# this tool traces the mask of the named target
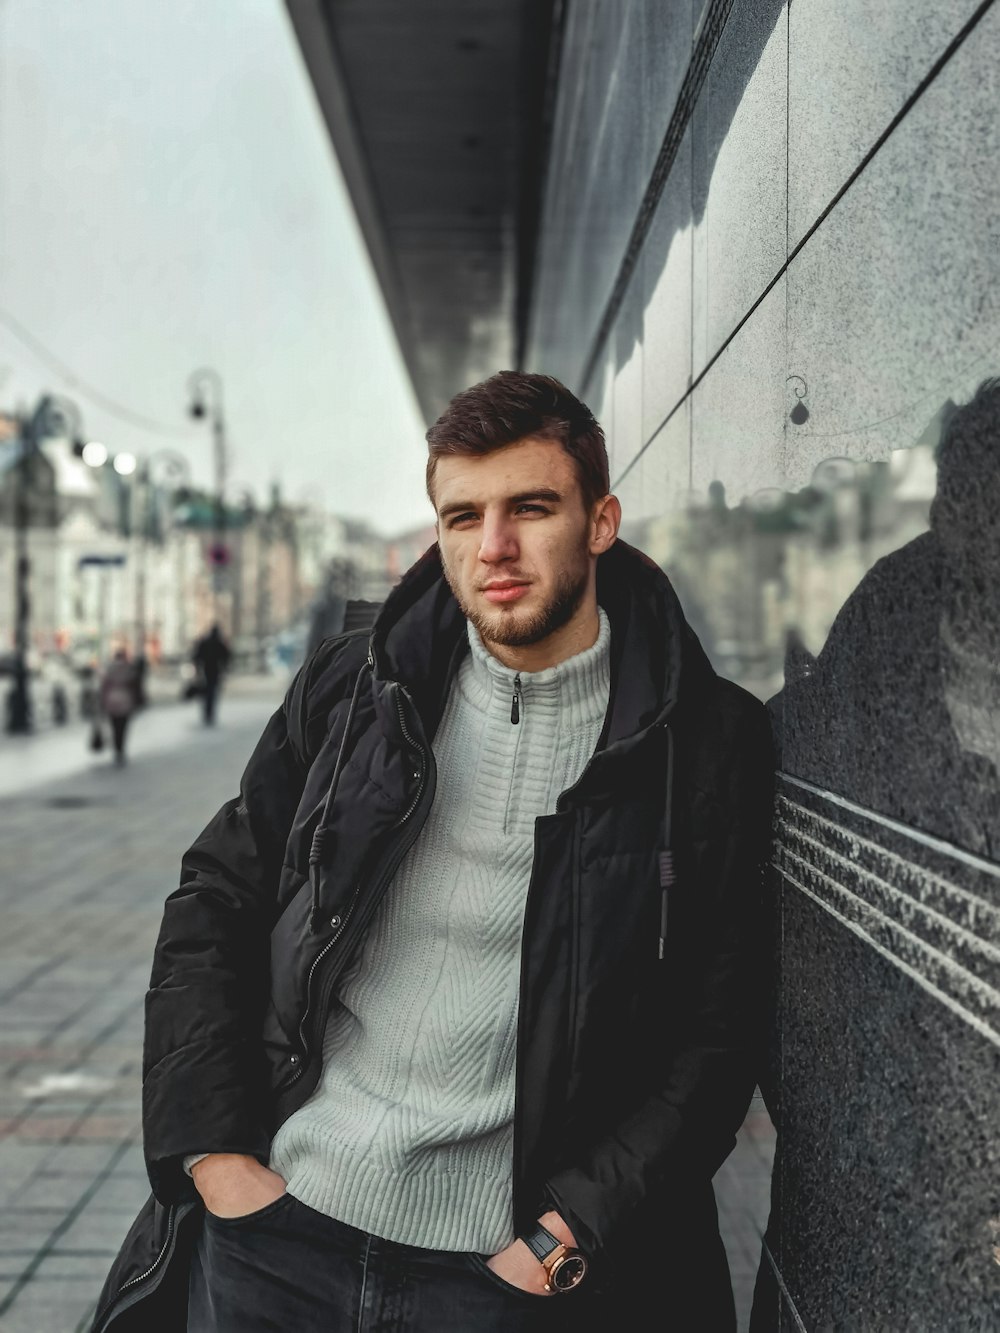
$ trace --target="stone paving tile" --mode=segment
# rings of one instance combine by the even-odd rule
[[[70,753],[68,737],[52,737],[48,755],[0,746],[0,1068],[0,1328],[5,1333],[86,1333],[109,1263],[148,1191],[140,1140],[142,1005],[163,899],[176,885],[180,855],[221,803],[236,793],[240,772],[285,682],[243,684],[223,706],[221,726],[206,733],[181,708],[140,719],[132,761],[123,772]],[[766,1213],[773,1131],[758,1101],[715,1182],[723,1234],[729,1251],[741,1331],[745,1330]],[[24,764],[35,785],[26,788],[10,765]],[[68,776],[58,779],[60,755],[66,760]]]
[[[99,1289],[103,1276],[95,1270],[91,1276],[59,1281],[50,1277],[43,1266],[35,1276],[19,1287],[13,1285],[0,1307],[11,1302],[0,1317],[3,1333],[73,1333],[88,1326],[80,1317],[94,1306],[94,1289]]]
[[[15,1201],[0,1220],[0,1253],[3,1271],[10,1272],[12,1256],[33,1258],[48,1241],[65,1217],[70,1203],[67,1196],[48,1206],[23,1205]]]

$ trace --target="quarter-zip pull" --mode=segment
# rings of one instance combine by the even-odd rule
[[[514,689],[512,701],[510,720],[512,724],[518,724],[520,720],[521,682],[520,674],[516,673],[514,681]]]

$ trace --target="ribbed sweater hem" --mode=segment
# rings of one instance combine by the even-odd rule
[[[288,1191],[300,1202],[345,1224],[387,1240],[427,1249],[494,1254],[514,1239],[510,1195],[510,1179],[464,1172],[393,1173],[347,1151],[338,1154],[335,1144],[325,1144],[321,1163],[310,1157],[306,1170],[289,1172]]]

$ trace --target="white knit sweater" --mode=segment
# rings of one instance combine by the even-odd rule
[[[316,1210],[384,1238],[427,1248],[495,1253],[513,1239],[511,1203],[515,1055],[522,923],[532,862],[535,818],[554,811],[559,794],[577,780],[596,746],[610,697],[609,622],[601,610],[599,638],[593,647],[545,671],[521,674],[520,722],[510,721],[515,673],[491,656],[470,624],[470,652],[461,665],[433,745],[438,771],[437,791],[429,817],[385,894],[359,953],[339,983],[325,1032],[322,1077],[314,1094],[276,1133],[270,1165],[286,1179],[292,1195]]]

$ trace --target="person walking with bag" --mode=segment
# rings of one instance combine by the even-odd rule
[[[124,765],[126,761],[126,738],[132,715],[140,705],[141,695],[141,677],[136,665],[128,659],[128,654],[124,648],[118,648],[103,674],[100,685],[100,703],[103,714],[108,718],[112,735],[114,760],[117,765]]]
[[[549,376],[502,372],[458,395],[429,431],[427,481],[439,538],[393,589],[371,626],[324,640],[309,658],[258,742],[240,786],[183,857],[180,888],[167,899],[147,995],[144,1064],[144,1149],[152,1190],[105,1282],[91,1333],[449,1333],[736,1328],[733,1296],[711,1179],[732,1148],[755,1087],[756,943],[770,831],[774,760],[767,712],[756,698],[712,670],[663,571],[617,537],[622,509],[610,489],[604,434],[587,407]]]

